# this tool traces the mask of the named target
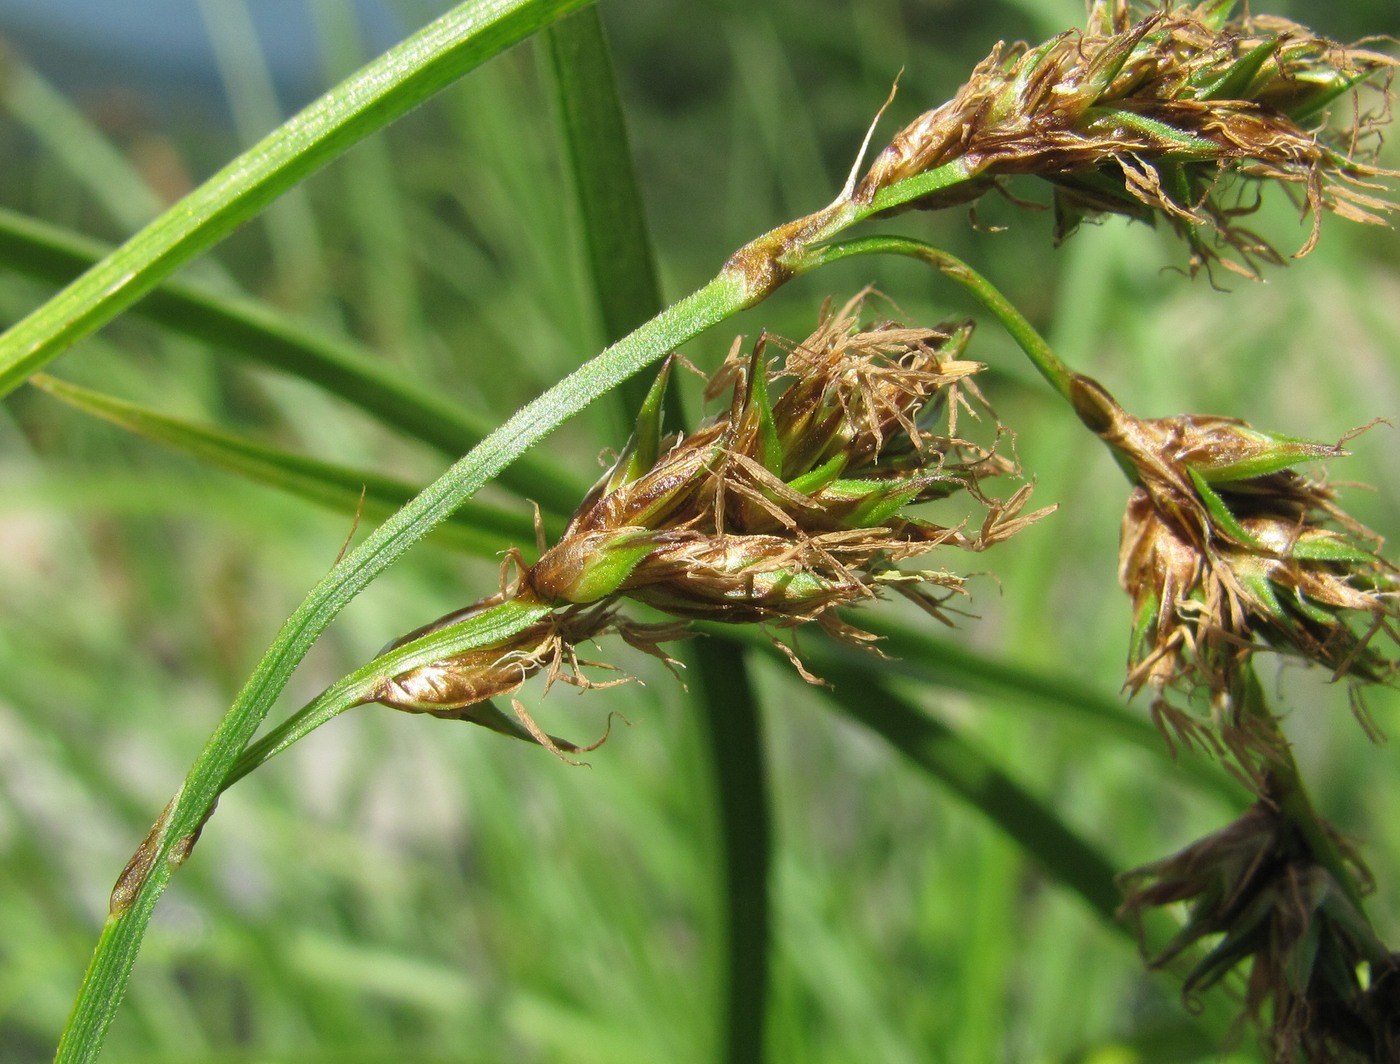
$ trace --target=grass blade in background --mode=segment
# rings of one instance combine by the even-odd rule
[[[393,120],[481,63],[523,39],[561,15],[585,5],[588,0],[476,0],[454,8],[320,98],[232,162],[0,338],[0,396],[136,301],[176,268],[211,247],[286,191],[366,136]]]
[[[357,343],[294,320],[263,302],[220,294],[203,284],[169,279],[136,306],[135,312],[151,321],[261,365],[294,375],[346,400],[381,423],[452,456],[463,454],[484,437],[491,427],[445,394],[422,389]],[[103,245],[71,231],[0,208],[0,264],[45,281],[65,285],[108,252]],[[527,455],[500,478],[502,484],[539,503],[544,510],[568,514],[579,497],[580,486],[560,475],[556,466]]]
[[[394,166],[393,148],[385,138],[369,138],[344,160],[342,169],[344,195],[359,248],[372,249],[360,262],[364,275],[359,294],[373,345],[395,359],[401,358],[416,349],[422,340],[423,302],[412,257],[408,210]],[[307,6],[321,45],[322,66],[327,83],[342,79],[365,61],[365,49],[360,28],[361,13],[338,0],[314,0]]]
[[[743,645],[729,640],[703,640],[683,653],[690,667],[689,703],[704,721],[713,771],[713,787],[723,849],[725,964],[723,975],[723,1059],[733,1064],[755,1064],[763,1059],[770,944],[770,816],[760,709],[749,677]],[[661,308],[662,299],[607,43],[597,9],[587,9],[560,21],[542,34],[550,60],[561,131],[582,224],[593,292],[604,331],[610,340],[624,334]],[[646,382],[634,378],[616,392],[621,425],[630,426],[646,395]],[[679,406],[674,388],[666,396],[672,427],[679,428]]]
[[[561,21],[541,35],[547,51],[564,151],[581,221],[592,292],[605,338],[612,343],[663,307],[644,212],[606,40],[597,10],[590,8]],[[625,417],[619,422],[623,432],[630,431],[633,412],[640,407],[648,388],[645,381],[633,380],[618,391]]]
[[[7,51],[0,60],[4,77],[0,84],[0,104],[77,180],[82,182],[104,212],[125,231],[135,231],[161,211],[163,203],[122,152],[95,128],[87,116],[22,60]]]
[[[1123,896],[1115,883],[1116,868],[1105,855],[1066,824],[1050,808],[949,727],[904,702],[879,680],[874,671],[848,667],[821,659],[820,668],[832,685],[827,700],[886,740],[897,751],[991,821],[1008,836],[1060,886],[1076,894],[1103,923],[1124,937],[1133,938],[1133,929],[1116,915]],[[1204,1028],[1209,1036],[1196,1047],[1200,1052],[1223,1043],[1234,1023],[1233,1009],[1216,995],[1201,999],[1201,1010],[1194,1019],[1180,1018],[1181,1027]],[[1154,918],[1144,923],[1148,941],[1166,942],[1176,929],[1160,914],[1149,914]]]
[[[266,130],[275,128],[284,117],[266,56],[245,0],[196,0],[240,144],[253,145]],[[305,188],[289,188],[259,219],[271,253],[275,288],[283,297],[278,301],[299,309],[323,309],[329,292],[325,251]]]
[[[726,970],[724,988],[723,1060],[731,1064],[754,1064],[763,1060],[771,949],[770,880],[773,841],[761,714],[741,645],[726,641],[701,639],[686,653],[693,665],[690,702],[702,714],[710,746],[724,856]]]
[[[71,406],[214,466],[352,517],[361,516],[372,525],[383,520],[410,500],[419,491],[417,486],[368,471],[358,470],[275,449],[234,435],[164,415],[132,403],[38,373],[29,383]],[[495,558],[504,546],[514,544],[528,550],[534,539],[533,520],[523,511],[515,513],[468,500],[428,537],[440,544],[478,557]]]

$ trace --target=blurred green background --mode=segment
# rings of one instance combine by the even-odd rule
[[[708,749],[680,685],[637,653],[607,648],[647,685],[525,697],[548,730],[586,741],[615,709],[631,720],[581,770],[482,730],[365,707],[343,717],[232,790],[159,910],[105,1055],[107,1061],[712,1061],[720,1049],[720,854]],[[48,1059],[97,935],[111,884],[274,632],[351,534],[350,520],[208,469],[21,389],[0,413],[0,1064]],[[772,1061],[1139,1062],[1213,1060],[1166,978],[1147,976],[1133,947],[1031,864],[994,827],[776,663],[757,661],[775,825],[773,970],[766,1040]],[[494,423],[601,347],[540,58],[529,44],[488,65],[316,176],[187,272],[367,345],[397,371]],[[1083,19],[1081,0],[651,0],[602,3],[667,298],[690,292],[750,237],[831,200],[892,81],[904,72],[882,134],[948,97],[996,39],[1043,38]],[[1331,440],[1375,418],[1400,418],[1400,258],[1394,233],[1327,218],[1318,251],[1261,283],[1183,276],[1184,250],[1166,233],[1112,219],[1052,249],[1049,217],[988,199],[976,214],[906,215],[883,227],[921,235],[967,258],[1006,290],[1074,367],[1100,377],[1134,413],[1226,412],[1279,431]],[[122,5],[136,35],[105,27],[94,5],[52,3],[38,13],[0,1],[0,205],[116,242],[292,112],[445,5],[212,0]],[[1117,696],[1128,617],[1114,578],[1124,482],[1098,444],[1070,422],[991,322],[982,322],[972,355],[992,364],[985,385],[1052,517],[989,556],[948,561],[975,570],[971,615],[951,638],[982,653]],[[1012,698],[907,682],[905,693],[973,741],[1124,869],[1157,858],[1226,823],[1243,803],[1203,789],[1158,752]],[[290,449],[426,484],[446,461],[312,388],[128,315],[54,364],[57,376]],[[1268,674],[1319,807],[1359,841],[1380,883],[1371,912],[1385,939],[1400,944],[1396,746],[1369,744],[1326,678],[1289,664]],[[302,667],[288,710],[406,631],[495,587],[495,566],[424,544],[357,600]],[[718,364],[735,332],[807,335],[823,300],[874,282],[915,322],[974,315],[970,301],[911,263],[862,261],[821,270],[685,350],[704,369]],[[1383,534],[1400,534],[1400,449],[1384,424],[1352,441],[1354,456],[1331,471],[1353,513]],[[540,457],[586,483],[628,428],[610,405],[582,416],[542,445]],[[1394,0],[1271,7],[1342,39],[1400,31]],[[14,321],[53,290],[11,268],[0,271],[0,320]],[[1256,227],[1288,253],[1307,239],[1295,205],[1268,201]],[[1395,732],[1400,701],[1388,690],[1369,699],[1380,729]],[[1231,1059],[1257,1060],[1247,1032]]]

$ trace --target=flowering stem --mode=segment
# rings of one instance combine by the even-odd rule
[[[827,263],[866,254],[897,254],[916,258],[929,264],[965,289],[996,317],[1041,374],[1063,399],[1072,403],[1072,373],[1053,352],[1048,343],[1017,309],[992,283],[954,255],[911,237],[875,236],[854,240],[831,243],[811,248],[794,268],[796,272],[803,272]]]
[[[64,1064],[90,1061],[97,1055],[121,998],[158,899],[214,807],[215,801],[239,766],[252,737],[302,658],[340,610],[394,561],[532,445],[628,377],[662,358],[666,353],[745,306],[750,294],[743,277],[726,271],[601,353],[516,413],[339,561],[289,618],[208,741],[170,805],[136,855],[122,883],[123,897],[108,917],[55,1058]]]

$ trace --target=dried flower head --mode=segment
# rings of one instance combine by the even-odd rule
[[[1009,175],[1030,174],[1053,182],[1058,233],[1068,235],[1085,215],[1112,212],[1147,220],[1166,219],[1191,243],[1192,269],[1219,257],[1212,243],[1233,248],[1242,264],[1224,263],[1249,275],[1257,272],[1255,260],[1282,261],[1264,241],[1237,223],[1258,205],[1258,186],[1267,181],[1299,189],[1315,228],[1301,253],[1312,248],[1323,209],[1357,220],[1376,223],[1392,205],[1375,195],[1377,178],[1394,177],[1366,154],[1367,134],[1388,118],[1386,81],[1396,61],[1378,52],[1335,44],[1286,19],[1245,15],[1230,20],[1233,3],[1212,0],[1192,8],[1166,7],[1133,21],[1128,3],[1095,3],[1087,30],[1062,34],[1037,47],[997,45],[954,99],[906,126],[877,158],[853,195],[865,204],[896,182],[944,168],[956,179],[945,192],[931,191],[913,205],[936,208],[976,198]],[[1373,83],[1385,101],[1371,114],[1357,113],[1351,129],[1327,129],[1328,105]]]
[[[824,319],[801,345],[764,337],[746,358],[734,351],[711,383],[710,392],[733,388],[728,411],[687,437],[659,438],[659,384],[630,445],[584,501],[562,538],[525,576],[532,591],[546,602],[588,602],[624,594],[679,616],[745,623],[764,620],[786,626],[816,620],[842,631],[833,609],[872,597],[881,586],[891,586],[937,613],[938,601],[928,588],[957,591],[962,581],[943,572],[900,573],[895,564],[946,544],[979,550],[1041,515],[1020,516],[1024,491],[1005,503],[984,499],[977,485],[982,478],[1015,468],[1006,458],[956,435],[959,414],[975,414],[981,400],[970,377],[982,367],[960,358],[972,328],[967,325],[914,330],[887,322],[863,330],[858,322],[864,293]],[[906,506],[969,491],[997,515],[974,534],[906,515]],[[782,367],[774,368],[765,355],[770,346],[787,350]],[[769,391],[781,381],[789,382],[774,401]]]
[[[978,418],[986,409],[971,378],[982,366],[962,358],[971,325],[912,330],[889,321],[861,328],[864,292],[838,310],[825,307],[819,328],[800,345],[765,336],[745,358],[737,346],[709,386],[712,394],[732,387],[729,409],[688,436],[661,437],[660,417],[669,362],[646,399],[633,437],[613,465],[585,497],[559,541],[528,568],[517,550],[508,552],[499,593],[409,634],[398,645],[508,602],[554,610],[505,639],[385,679],[368,701],[474,723],[540,742],[558,754],[580,749],[545,734],[516,701],[517,723],[491,707],[490,698],[512,695],[534,673],[582,687],[608,686],[585,676],[583,666],[609,667],[578,658],[577,644],[610,633],[674,666],[659,645],[684,636],[683,623],[636,624],[617,613],[616,601],[630,597],[679,618],[794,626],[814,621],[838,636],[864,643],[870,637],[842,621],[837,611],[892,588],[941,618],[942,599],[963,589],[954,573],[898,567],[944,544],[977,551],[1007,538],[1049,511],[1022,514],[1031,489],[1025,485],[1004,502],[984,495],[981,479],[1015,470],[1015,464],[995,450],[1002,431],[985,447],[958,436],[959,417]],[[987,512],[978,529],[939,525],[905,513],[906,507],[964,492]],[[769,349],[786,352],[781,367],[767,357]]]
[[[1163,860],[1131,871],[1120,878],[1127,895],[1121,911],[1139,923],[1148,909],[1183,903],[1190,906],[1184,928],[1151,963],[1163,968],[1197,945],[1210,945],[1185,978],[1182,995],[1190,1000],[1248,965],[1243,996],[1248,1012],[1261,1026],[1272,1061],[1355,1062],[1396,1060],[1400,1050],[1400,1001],[1395,990],[1400,961],[1381,944],[1357,904],[1298,830],[1270,804],[1261,800],[1230,826]],[[1359,863],[1334,832],[1325,843],[1343,864],[1339,871],[1349,879],[1370,882]]]
[[[1336,506],[1334,489],[1291,468],[1303,462],[1344,455],[1343,448],[1263,433],[1231,418],[1194,416],[1142,420],[1128,414],[1095,382],[1079,376],[1075,381],[1075,402],[1082,419],[1108,443],[1136,481],[1123,523],[1119,578],[1134,603],[1134,628],[1128,683],[1131,688],[1204,687],[1217,706],[1232,707],[1242,664],[1262,645],[1293,653],[1357,682],[1381,682],[1394,675],[1400,635],[1400,573],[1376,553],[1380,541]],[[1191,723],[1159,699],[1157,709],[1187,742],[1197,736]]]

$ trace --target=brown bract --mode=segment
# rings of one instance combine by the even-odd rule
[[[613,665],[579,658],[578,645],[614,632],[630,645],[662,660],[670,668],[677,664],[660,649],[660,644],[686,637],[679,626],[635,624],[604,605],[563,609],[503,640],[384,678],[366,700],[408,712],[426,714],[444,719],[465,720],[511,736],[536,741],[564,760],[572,761],[565,752],[587,752],[606,739],[584,747],[544,732],[520,703],[512,699],[515,720],[496,709],[490,699],[512,695],[534,674],[545,673],[545,692],[558,680],[583,689],[604,688],[630,681],[630,676],[601,681],[588,677],[586,666],[615,672]],[[479,604],[446,616],[396,641],[394,647],[464,619],[481,608]],[[529,595],[520,582],[484,602],[494,604],[505,599]]]

